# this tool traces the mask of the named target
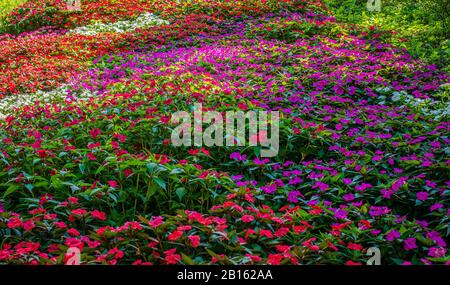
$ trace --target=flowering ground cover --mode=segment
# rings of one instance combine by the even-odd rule
[[[450,165],[449,76],[436,67],[413,58],[404,50],[383,42],[385,32],[337,21],[320,1],[276,0],[196,1],[84,1],[89,9],[71,14],[54,5],[57,15],[66,15],[63,22],[40,23],[14,34],[2,34],[0,49],[0,229],[0,264],[63,264],[67,258],[67,248],[78,247],[83,264],[349,264],[366,264],[368,248],[379,248],[383,264],[448,264]],[[268,158],[260,157],[261,146],[176,147],[169,142],[175,126],[170,115],[179,110],[192,112],[195,103],[201,103],[204,109],[224,113],[230,110],[261,110],[280,113],[280,147],[278,155]],[[10,14],[10,22],[21,13],[28,18],[28,11],[16,10]],[[38,7],[43,1],[29,1],[26,7]],[[262,141],[267,134],[258,133],[258,139]]]

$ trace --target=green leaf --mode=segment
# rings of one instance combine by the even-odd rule
[[[183,253],[180,255],[182,255],[182,259],[185,264],[190,265],[195,265],[196,263],[188,256]]]
[[[156,177],[155,179],[154,177],[154,181],[163,189],[166,190],[166,185],[165,181],[160,178]]]
[[[3,198],[4,198],[15,192],[20,188],[19,186],[15,184],[11,184],[6,191],[3,196]]]
[[[186,193],[186,189],[184,188],[177,188],[175,192],[180,201],[182,200]]]

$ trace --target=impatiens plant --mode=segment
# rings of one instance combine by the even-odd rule
[[[230,264],[366,264],[369,248],[379,248],[384,264],[445,264],[449,263],[450,125],[448,121],[448,75],[432,65],[427,65],[360,27],[337,22],[319,1],[272,1],[268,0],[216,1],[169,1],[86,1],[83,11],[67,15],[67,23],[14,35],[1,35],[0,73],[0,264],[64,264],[70,247],[80,249],[82,264]],[[260,146],[173,146],[170,135],[177,126],[170,118],[177,111],[193,112],[196,102],[211,111],[279,111],[280,150],[275,157],[261,157]],[[131,11],[123,8],[138,2]]]

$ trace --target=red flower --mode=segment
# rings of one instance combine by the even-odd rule
[[[284,257],[280,254],[269,254],[267,262],[270,265],[280,265],[281,261],[283,258]]]
[[[354,266],[362,265],[362,263],[358,262],[354,262],[351,260],[350,260],[346,262],[345,265]]]
[[[78,204],[79,202],[78,198],[74,197],[70,197],[67,199],[69,203],[74,204]]]
[[[94,130],[93,128],[90,132],[91,139],[92,138],[94,139],[101,134],[101,130],[96,128]]]
[[[17,228],[21,226],[22,226],[22,221],[20,219],[16,218],[11,218],[7,224],[8,228],[13,229],[13,228]]]
[[[117,143],[119,142],[111,141],[111,147],[116,149],[120,148],[119,144]]]
[[[327,242],[328,246],[334,250],[334,251],[338,251],[338,249],[335,245],[328,241]]]
[[[34,227],[35,229],[35,225],[33,221],[31,220],[27,220],[29,221],[25,221],[23,224],[23,228],[27,231],[31,231]]]
[[[81,233],[77,230],[73,228],[72,228],[68,230],[67,229],[67,233],[72,236],[79,236],[80,234]]]
[[[183,232],[181,231],[175,230],[177,231],[172,232],[174,233],[169,234],[168,239],[170,241],[175,241],[179,239],[183,234]]]
[[[108,180],[108,185],[113,188],[117,188],[118,184],[116,181],[112,180],[110,180],[109,182]]]
[[[53,224],[57,227],[61,229],[65,228],[68,226],[63,222],[53,222]]]
[[[88,153],[86,156],[90,159],[88,160],[95,161],[96,159],[96,158],[94,154],[92,153]]]
[[[246,255],[247,259],[248,258],[253,262],[259,262],[263,259],[261,257],[249,254],[248,252]]]
[[[285,236],[288,232],[289,234],[289,228],[285,227],[279,229],[275,232],[275,236],[280,238],[281,237]]]
[[[347,248],[353,250],[360,251],[363,249],[363,245],[362,247],[361,245],[350,242],[349,242],[347,246]]]
[[[164,252],[165,256],[165,260],[168,265],[172,264],[176,264],[180,261],[181,257],[179,254],[176,254],[176,249],[174,248],[175,249],[171,249]]]
[[[96,210],[95,210],[91,212],[91,216],[94,218],[98,219],[99,220],[106,220],[106,214],[103,212]]]
[[[109,250],[107,254],[108,255],[114,255],[114,259],[119,259],[123,257],[124,256],[124,252],[118,249],[118,248],[114,248],[110,250]]]
[[[241,220],[246,223],[250,223],[250,222],[254,221],[254,217],[251,215],[245,215],[243,216],[242,216]]]
[[[265,230],[261,229],[260,232],[260,236],[263,237],[272,238],[273,236],[272,232],[269,230]]]
[[[163,219],[165,219],[161,216],[156,216],[158,217],[153,217],[148,223],[152,229],[154,229],[161,225],[162,223],[163,225]]]
[[[195,248],[199,246],[200,242],[200,236],[196,235],[191,235],[193,236],[189,236],[188,239],[189,239],[192,246],[193,247]]]
[[[170,120],[170,116],[161,116],[160,119],[163,124],[168,124]]]
[[[210,156],[210,152],[206,149],[202,147],[201,151],[205,154],[205,155]]]
[[[86,210],[82,209],[74,209],[73,211],[72,209],[72,214],[81,216],[85,214],[86,214]]]
[[[291,246],[283,245],[276,245],[276,250],[281,253],[286,253],[290,250]]]
[[[114,138],[120,139],[118,140],[123,143],[124,142],[126,141],[126,135],[118,134],[114,134]]]
[[[200,150],[198,149],[190,149],[188,152],[189,154],[194,156],[198,154]]]
[[[130,176],[133,172],[133,170],[129,169],[125,169],[123,172],[126,177]]]

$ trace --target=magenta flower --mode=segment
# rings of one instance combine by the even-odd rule
[[[410,238],[405,239],[403,243],[405,251],[406,250],[411,250],[417,248],[416,241],[416,239],[412,237]]]
[[[343,198],[346,202],[352,201],[356,198],[355,197],[352,193],[348,193],[344,195]]]
[[[445,248],[441,247],[430,247],[428,251],[428,256],[430,256],[436,258],[442,257],[446,254],[447,250]]]
[[[430,211],[434,211],[440,209],[444,207],[444,205],[440,203],[436,203],[434,204],[430,207]]]
[[[320,191],[324,192],[328,189],[329,185],[320,181],[318,181],[310,188],[314,189],[319,188],[320,190]]]
[[[392,241],[400,237],[400,232],[399,232],[395,230],[391,230],[386,236],[386,238],[388,241]]]
[[[296,191],[291,191],[289,192],[287,200],[292,203],[296,203],[300,200],[298,200],[298,195],[299,197],[301,195],[300,191],[298,191],[294,190]]]
[[[422,192],[418,192],[416,195],[416,198],[419,200],[424,201],[428,199],[429,195],[429,193],[427,192],[421,191]]]
[[[352,183],[353,182],[352,179],[348,178],[344,178],[343,181],[344,184],[348,185]]]

